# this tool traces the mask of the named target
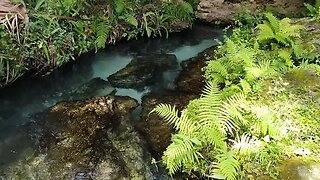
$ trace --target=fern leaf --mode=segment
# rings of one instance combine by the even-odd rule
[[[105,48],[105,45],[109,36],[109,34],[111,29],[110,22],[107,20],[101,20],[103,21],[99,21],[95,26],[95,32],[97,37],[95,42],[97,47],[100,48]]]
[[[264,24],[260,24],[257,26],[260,30],[259,35],[258,33],[257,40],[260,41],[264,41],[273,39],[275,36],[274,32],[271,27],[271,26],[268,22],[264,22]]]
[[[241,154],[245,154],[245,155],[257,152],[260,148],[261,147],[261,143],[256,137],[248,135],[249,134],[242,134],[241,136],[237,135],[235,140],[229,140],[234,143],[233,144],[232,149],[236,150]]]
[[[226,136],[220,130],[215,127],[210,127],[212,128],[204,128],[202,129],[203,137],[206,137],[210,143],[212,145],[216,148],[218,149],[222,149],[226,150],[227,149],[227,145],[225,141],[226,140]]]
[[[150,113],[150,114],[155,112],[161,117],[165,119],[170,124],[174,125],[174,126],[178,131],[179,129],[179,123],[180,119],[178,115],[178,111],[175,107],[168,104],[158,104]]]
[[[279,20],[271,13],[265,13],[265,16],[270,24],[271,29],[272,27],[273,32],[278,32],[281,26],[280,27]]]
[[[251,86],[246,80],[242,79],[240,81],[240,85],[242,89],[242,92],[245,94],[247,94],[251,92]]]
[[[253,64],[253,58],[256,53],[255,53],[253,49],[242,47],[241,47],[234,57],[235,58],[237,58],[243,60],[243,61],[247,67],[253,66],[254,62]]]
[[[215,81],[217,83],[224,83],[225,80],[228,74],[227,70],[224,65],[220,64],[222,63],[218,61],[212,61],[208,64],[207,69],[207,73],[209,72],[210,75],[213,81]]]
[[[179,131],[179,133],[187,135],[191,135],[195,133],[199,129],[197,125],[191,120],[190,120],[188,116],[187,109],[186,109],[182,111],[179,121],[178,121],[176,129],[180,130]]]
[[[293,62],[291,58],[292,50],[287,48],[283,49],[282,48],[279,52],[279,57],[283,59],[284,61],[285,59],[286,64],[288,67],[292,67],[294,66]]]
[[[125,21],[131,25],[135,26],[136,28],[138,26],[138,22],[136,18],[135,17],[131,15],[127,15],[125,19]]]
[[[217,85],[218,84],[216,84],[213,82],[207,82],[206,86],[205,86],[203,91],[202,93],[202,97],[203,97],[211,98],[211,100],[215,101],[219,99],[220,98],[219,89]]]
[[[187,2],[183,2],[185,3],[182,3],[182,10],[187,14],[192,14],[193,12],[193,8],[191,4]]]
[[[312,16],[312,17],[316,15],[317,13],[317,7],[316,9],[317,6],[314,7],[308,3],[304,3],[304,5],[307,9],[308,11],[307,15]]]
[[[222,115],[227,119],[226,122],[231,125],[231,123],[234,127],[232,128],[239,126],[237,125],[242,125],[247,123],[245,119],[243,117],[241,111],[242,113],[244,109],[248,108],[249,104],[244,95],[242,94],[238,94],[231,97],[227,98],[227,102],[224,102],[222,106],[221,111]]]
[[[219,160],[218,169],[214,171],[216,172],[214,173],[221,174],[229,180],[235,180],[237,179],[237,175],[240,168],[240,164],[236,159],[234,153],[231,151],[227,152],[224,152],[218,156],[218,162]]]
[[[280,26],[282,27],[280,32],[288,37],[300,37],[300,33],[299,32],[304,29],[304,26],[300,25],[291,25],[291,19],[287,18],[285,18],[280,21]]]
[[[192,163],[199,162],[199,160],[202,156],[197,152],[199,148],[197,147],[201,147],[201,143],[198,139],[192,138],[191,137],[179,134],[177,134],[172,136],[172,144],[170,144],[164,153],[163,158],[164,162],[169,170],[169,174],[172,174],[182,167],[183,163]]]
[[[124,0],[116,0],[114,1],[115,5],[115,12],[119,15],[123,13],[125,9],[126,5]]]

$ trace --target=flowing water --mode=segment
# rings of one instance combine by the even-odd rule
[[[167,53],[176,55],[178,63],[195,56],[200,52],[211,46],[216,45],[222,40],[223,36],[222,30],[213,28],[205,25],[196,25],[193,29],[177,34],[173,34],[167,39],[159,38],[148,40],[144,39],[125,42],[121,42],[114,46],[110,46],[104,50],[102,50],[95,54],[92,53],[81,56],[76,62],[72,62],[44,77],[33,77],[23,78],[8,87],[0,90],[0,170],[17,160],[25,158],[33,152],[35,142],[30,137],[25,128],[24,124],[30,121],[30,117],[35,114],[43,111],[58,102],[69,100],[68,93],[85,83],[97,77],[104,79],[126,66],[134,56],[142,54],[159,53]],[[163,73],[161,81],[151,86],[146,86],[139,90],[119,88],[116,89],[116,94],[130,96],[140,101],[142,96],[149,92],[160,92],[166,89],[171,89],[175,86],[174,81],[178,74],[181,68],[178,66]],[[93,95],[99,96],[111,92],[102,90]],[[87,98],[93,94],[87,94],[80,98]]]

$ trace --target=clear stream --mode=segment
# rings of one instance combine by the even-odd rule
[[[128,42],[120,42],[114,46],[110,46],[102,50],[95,54],[91,53],[84,55],[75,62],[71,62],[48,75],[43,77],[33,77],[23,78],[6,88],[0,90],[0,171],[14,162],[22,158],[26,158],[33,152],[35,144],[23,125],[31,120],[31,116],[45,110],[58,102],[68,100],[66,94],[83,84],[95,78],[99,77],[105,80],[109,76],[126,66],[131,60],[136,55],[152,53],[168,53],[177,55],[178,63],[195,56],[200,52],[211,46],[216,45],[223,39],[223,30],[214,28],[205,25],[197,24],[191,29],[181,33],[173,34],[167,39],[162,38],[133,40]],[[152,86],[147,86],[140,90],[128,89],[121,89],[117,88],[116,95],[121,95],[130,96],[140,101],[142,96],[149,92],[160,92],[165,89],[171,89],[175,87],[174,81],[181,69],[179,65],[174,69],[164,72],[161,83],[158,83]],[[100,91],[96,95],[105,95],[106,92]]]

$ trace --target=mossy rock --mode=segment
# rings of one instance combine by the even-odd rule
[[[20,162],[8,168],[10,169],[7,177],[12,178],[13,174],[23,177],[23,179],[32,179],[44,175],[43,179],[129,179],[151,179],[151,173],[148,163],[152,159],[144,149],[144,143],[137,132],[136,133],[130,119],[132,110],[139,105],[137,101],[129,97],[111,96],[97,97],[81,101],[62,102],[54,106],[47,111],[36,116],[34,122],[28,126],[33,130],[36,138],[40,144],[40,153],[33,158],[25,162]]]

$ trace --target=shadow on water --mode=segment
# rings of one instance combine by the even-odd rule
[[[26,158],[35,147],[34,143],[28,134],[23,125],[31,120],[31,117],[35,114],[43,111],[52,106],[58,102],[63,101],[88,98],[95,95],[106,95],[103,93],[110,93],[110,91],[90,91],[91,93],[81,95],[75,98],[71,97],[71,94],[82,85],[90,81],[95,78],[107,79],[107,77],[125,67],[131,61],[134,56],[156,53],[166,53],[176,55],[178,64],[175,68],[168,70],[157,77],[155,83],[136,90],[134,89],[116,88],[116,95],[130,96],[136,99],[140,102],[143,95],[150,92],[157,93],[161,93],[165,90],[175,88],[174,81],[180,70],[179,63],[187,59],[195,56],[200,52],[213,45],[217,45],[219,40],[223,39],[223,33],[221,29],[217,29],[204,25],[196,25],[194,28],[181,33],[171,35],[168,39],[158,38],[149,40],[143,39],[126,42],[120,42],[114,46],[110,46],[102,50],[95,54],[91,53],[84,55],[75,62],[71,62],[55,71],[48,76],[40,77],[25,77],[20,79],[10,86],[0,90],[0,170],[4,167],[18,159]],[[134,112],[138,117],[139,108]]]

